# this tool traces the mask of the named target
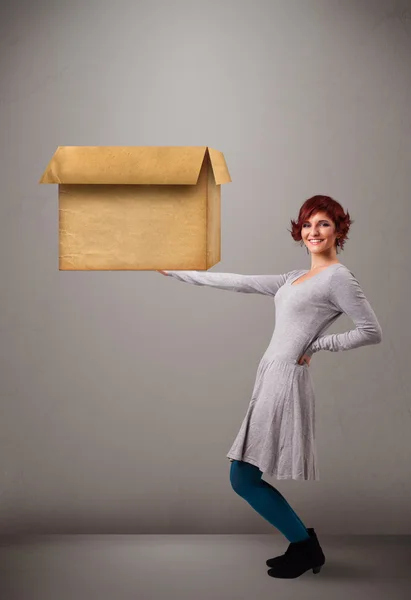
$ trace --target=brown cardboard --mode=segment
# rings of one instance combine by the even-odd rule
[[[231,181],[223,153],[205,146],[59,146],[38,183],[57,183],[59,187],[59,270],[207,270],[221,260],[221,185]]]

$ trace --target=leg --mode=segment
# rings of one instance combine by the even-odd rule
[[[230,472],[230,481],[234,490],[242,497],[263,517],[273,525],[287,538],[289,542],[296,542],[305,540],[310,538],[307,530],[303,523],[280,492],[266,482],[262,480],[262,472],[255,466],[245,462],[236,460],[231,463]]]

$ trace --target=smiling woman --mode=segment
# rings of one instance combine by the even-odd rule
[[[342,245],[351,221],[336,200],[316,195],[301,207],[298,221],[293,226],[292,237],[303,242],[311,253],[312,265],[310,270],[294,270],[280,274],[250,275],[196,271],[159,271],[185,283],[250,294],[257,293],[273,298],[275,305],[275,327],[269,344],[259,364],[249,404],[239,430],[226,456],[231,462],[230,481],[234,490],[241,496],[262,516],[281,531],[291,543],[288,554],[268,560],[266,564],[273,567],[268,573],[275,577],[297,552],[305,553],[306,565],[294,564],[293,577],[311,568],[318,573],[325,560],[313,528],[308,530],[278,490],[262,479],[263,472],[278,479],[320,480],[315,441],[315,394],[307,363],[313,354],[321,349],[337,352],[382,342],[382,332],[376,316],[353,273],[337,260],[337,246]],[[327,328],[344,312],[355,322],[356,328],[340,334],[323,335]]]

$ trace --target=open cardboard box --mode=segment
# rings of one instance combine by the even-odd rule
[[[59,270],[207,270],[221,260],[221,185],[231,181],[223,153],[205,146],[59,146],[38,183],[56,183],[59,187]]]

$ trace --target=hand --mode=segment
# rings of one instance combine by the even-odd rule
[[[298,364],[303,365],[305,361],[305,363],[309,366],[311,360],[311,356],[305,354],[299,359]]]
[[[168,276],[166,272],[162,270],[158,270],[156,271],[166,276]]]

